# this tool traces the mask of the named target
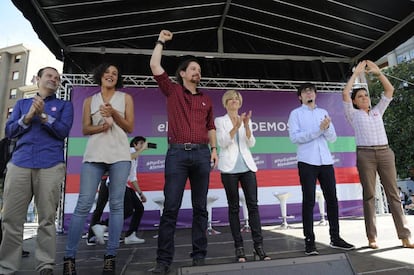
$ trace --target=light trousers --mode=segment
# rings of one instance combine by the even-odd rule
[[[366,233],[369,240],[375,240],[377,236],[376,223],[375,195],[376,191],[376,174],[378,171],[381,183],[383,186],[394,222],[397,233],[399,239],[410,238],[411,234],[403,211],[396,181],[397,177],[396,173],[394,152],[389,148],[378,150],[368,149],[357,149],[357,166],[361,183],[363,188],[363,204]]]
[[[56,229],[55,225],[57,208],[59,203],[61,188],[65,175],[65,164],[61,163],[53,167],[45,169],[33,169],[23,168],[16,166],[10,162],[8,165],[3,198],[2,222],[3,238],[0,247],[0,274],[6,274],[14,272],[19,269],[21,260],[24,226],[27,215],[28,206],[33,196],[38,212],[38,225],[35,255],[37,272],[45,268],[53,268],[55,263],[56,247]]]

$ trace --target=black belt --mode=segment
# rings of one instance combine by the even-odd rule
[[[364,150],[384,150],[389,148],[389,146],[387,145],[376,145],[372,146],[357,146],[357,149]]]
[[[188,151],[193,150],[204,149],[209,148],[208,144],[199,144],[189,143],[186,143],[182,144],[169,144],[169,148],[174,149],[182,149]]]

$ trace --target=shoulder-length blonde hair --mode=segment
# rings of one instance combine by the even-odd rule
[[[222,97],[222,103],[225,109],[226,107],[227,101],[233,98],[234,96],[238,98],[240,102],[240,107],[242,106],[243,100],[242,96],[238,91],[234,90],[229,90],[225,92]]]

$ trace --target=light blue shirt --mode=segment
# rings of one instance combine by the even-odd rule
[[[320,123],[327,115],[329,118],[327,111],[316,106],[312,109],[302,103],[302,106],[295,109],[290,113],[288,123],[290,140],[297,145],[297,160],[311,165],[332,165],[334,161],[328,146],[328,141],[332,142],[336,141],[337,136],[332,122],[327,130],[320,130]]]
[[[237,160],[234,168],[229,172],[227,172],[231,174],[240,173],[244,173],[248,171],[249,171],[249,169],[246,164],[240,152],[240,143],[239,134],[237,131],[236,136],[236,141],[239,149],[237,153]]]

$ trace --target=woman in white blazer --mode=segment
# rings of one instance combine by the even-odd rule
[[[229,221],[232,234],[234,240],[236,260],[238,262],[246,262],[240,223],[239,212],[239,181],[245,197],[248,210],[250,227],[254,244],[254,254],[258,256],[260,260],[270,260],[263,249],[263,237],[262,237],[260,216],[258,208],[256,175],[257,167],[249,149],[255,145],[255,138],[253,135],[251,124],[251,116],[252,112],[237,114],[242,104],[242,97],[240,93],[234,90],[230,90],[225,92],[222,98],[223,107],[227,110],[227,115],[215,118],[217,141],[220,148],[218,168],[221,173],[221,179],[227,196]]]

